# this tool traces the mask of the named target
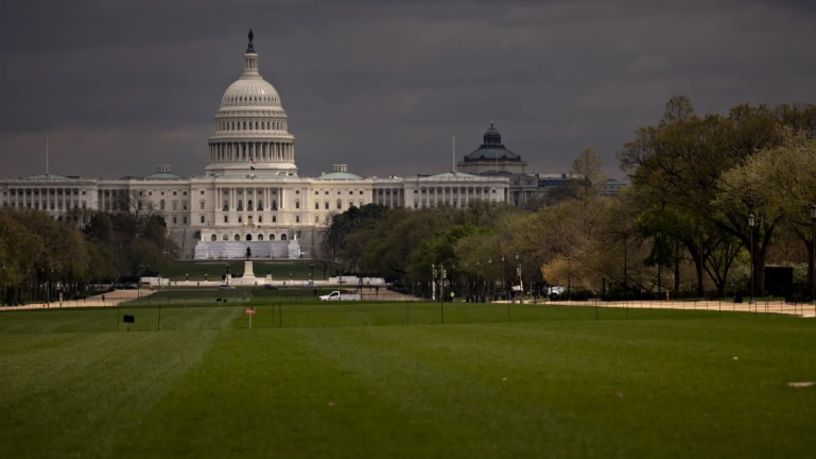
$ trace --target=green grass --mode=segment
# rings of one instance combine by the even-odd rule
[[[695,311],[629,310],[600,310],[596,321],[593,308],[512,305],[508,319],[506,305],[445,305],[445,325],[440,325],[440,304],[317,303],[308,300],[311,292],[253,290],[198,292],[166,291],[154,300],[117,309],[21,311],[0,314],[0,457],[448,457],[808,457],[816,446],[816,387],[793,389],[787,382],[816,380],[816,322],[789,317]],[[117,320],[125,312],[138,319],[130,333]],[[242,309],[249,304],[258,308],[250,331]],[[225,306],[210,299],[223,294],[230,295]],[[161,332],[156,332],[161,301]]]
[[[244,261],[177,261],[160,274],[173,280],[204,280],[206,274],[208,280],[219,280],[226,271],[226,265],[229,265],[230,273],[234,276],[241,276],[244,271]],[[254,274],[259,277],[263,277],[270,273],[275,280],[308,280],[311,272],[315,279],[325,279],[323,272],[318,264],[308,260],[298,260],[292,261],[282,260],[280,261],[253,261],[253,268]]]

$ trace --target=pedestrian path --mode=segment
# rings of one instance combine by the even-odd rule
[[[716,300],[662,301],[655,300],[651,301],[601,301],[597,300],[575,301],[556,300],[545,302],[549,304],[580,306],[643,309],[663,309],[700,310],[732,312],[771,313],[793,315],[806,318],[816,318],[816,306],[812,303],[787,303],[782,300],[759,300],[754,303],[745,302],[741,303],[736,303],[729,301],[720,301]]]
[[[4,306],[0,307],[0,311],[40,309],[71,308],[82,307],[105,307],[116,306],[120,304],[137,298],[140,296],[146,296],[154,293],[150,290],[145,290],[130,289],[126,290],[116,290],[78,300],[55,301],[48,303],[33,303],[17,306]]]

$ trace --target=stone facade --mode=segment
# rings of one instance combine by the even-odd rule
[[[418,208],[444,206],[465,207],[474,200],[508,203],[508,177],[487,177],[455,172],[413,177],[365,178],[348,172],[347,166],[340,164],[319,177],[299,177],[295,160],[295,137],[288,132],[289,124],[279,93],[260,75],[258,56],[250,39],[239,79],[226,89],[215,117],[215,130],[208,140],[208,162],[203,176],[185,178],[172,173],[168,166],[161,166],[150,176],[115,179],[72,177],[48,174],[22,178],[0,180],[0,206],[43,210],[56,219],[81,223],[91,211],[119,212],[126,211],[156,212],[164,218],[170,234],[178,244],[183,258],[243,258],[248,247],[255,258],[311,257],[318,248],[321,236],[334,214],[343,212],[352,207],[374,203],[393,208]]]

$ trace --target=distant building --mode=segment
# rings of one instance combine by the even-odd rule
[[[509,180],[508,198],[507,202],[516,206],[525,206],[537,200],[548,198],[562,198],[570,195],[580,183],[580,178],[571,174],[531,174],[526,171],[527,163],[523,161],[521,156],[505,147],[500,133],[492,122],[483,135],[483,142],[477,149],[464,156],[457,166],[458,171],[485,177],[505,177]],[[602,194],[608,196],[617,195],[625,183],[615,179],[609,179],[604,184]]]
[[[331,171],[318,177],[299,177],[295,159],[295,137],[288,131],[289,119],[276,89],[261,76],[250,31],[249,44],[244,57],[241,76],[227,88],[215,115],[214,132],[208,139],[208,162],[203,176],[181,177],[164,164],[149,176],[112,179],[72,177],[49,174],[0,181],[0,206],[41,210],[56,219],[82,223],[92,211],[121,212],[142,210],[155,212],[162,216],[170,234],[180,247],[182,257],[200,259],[243,258],[248,247],[255,258],[289,258],[313,255],[332,216],[353,207],[374,203],[392,208],[463,207],[474,201],[507,202],[510,179],[502,176],[482,176],[458,172],[413,177],[365,178],[350,172],[345,164],[334,164]],[[518,160],[508,156],[507,164],[518,164]]]
[[[512,174],[525,174],[527,165],[521,158],[521,156],[507,149],[502,142],[501,135],[495,127],[492,121],[489,127],[483,136],[483,142],[477,149],[465,156],[457,166],[458,171],[467,173],[485,175]]]

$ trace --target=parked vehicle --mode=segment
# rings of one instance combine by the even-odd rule
[[[547,295],[551,300],[556,300],[565,293],[567,287],[559,286],[551,286],[546,289]]]
[[[339,291],[333,291],[326,295],[322,295],[319,297],[320,301],[361,301],[361,294],[346,293]]]

